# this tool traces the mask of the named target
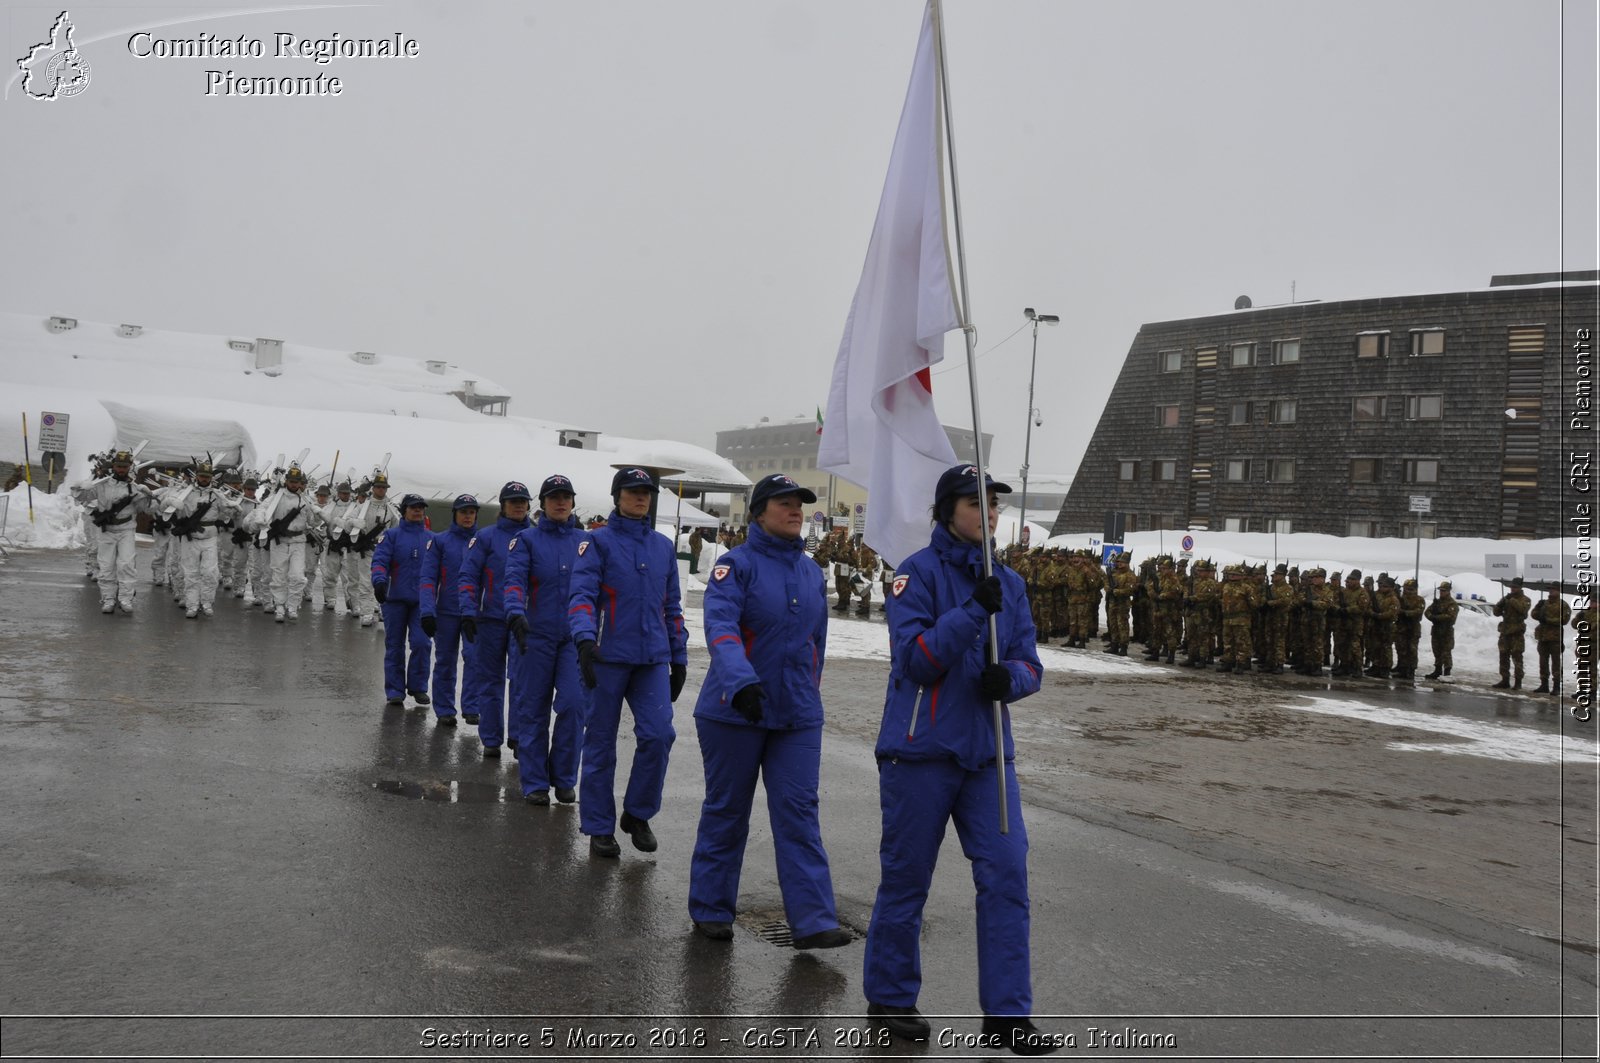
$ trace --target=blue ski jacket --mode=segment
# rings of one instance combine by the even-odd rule
[[[778,538],[751,524],[746,542],[722,555],[711,570],[704,601],[705,635],[712,660],[696,704],[694,716],[730,724],[748,725],[748,721],[732,707],[734,693],[752,683],[760,683],[765,694],[761,727],[779,730],[821,727],[824,714],[819,689],[826,647],[828,607],[824,573],[804,551],[804,540]]]
[[[596,640],[603,662],[624,664],[687,663],[687,638],[683,620],[676,558],[673,543],[642,520],[627,519],[613,511],[604,526],[589,533],[589,539],[578,545],[569,598],[568,623],[574,641]]]
[[[461,527],[452,523],[450,527],[435,533],[424,554],[419,589],[420,616],[459,616],[459,597],[456,580],[461,570],[468,543],[474,537],[475,529]]]
[[[384,583],[388,584],[387,601],[415,603],[419,600],[419,579],[423,565],[423,556],[432,538],[432,534],[423,523],[404,521],[380,534],[371,560],[371,579],[374,587]]]
[[[983,572],[979,545],[959,541],[942,526],[935,527],[930,545],[914,553],[897,568],[886,605],[891,635],[891,672],[875,754],[881,759],[954,760],[967,770],[978,770],[996,759],[993,713],[980,688],[980,674],[988,662],[988,616],[971,595]],[[1008,705],[1040,690],[1042,671],[1025,585],[1020,576],[996,560],[992,569],[1002,582],[1002,610],[996,616],[1000,660],[1010,673],[1011,687],[1004,700]],[[1015,759],[1009,709],[1002,711],[1005,760]]]
[[[462,616],[496,620],[504,620],[503,599],[500,590],[504,582],[504,568],[510,542],[520,532],[530,526],[526,518],[515,521],[501,515],[489,528],[479,530],[468,542],[457,581],[458,607]]]
[[[571,578],[581,544],[588,541],[589,534],[573,515],[559,523],[541,515],[533,526],[518,533],[509,544],[504,574],[503,611],[508,621],[512,616],[523,615],[528,620],[530,637],[559,644],[572,638],[567,619]]]

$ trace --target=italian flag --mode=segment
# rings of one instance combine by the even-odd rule
[[[822,410],[819,405],[816,412],[816,434],[820,436],[823,432],[824,419]]]

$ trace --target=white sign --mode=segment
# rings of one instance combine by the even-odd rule
[[[865,528],[867,509],[866,503],[858,503],[853,506],[851,525],[851,534],[863,534]]]
[[[1508,581],[1516,575],[1517,554],[1485,554],[1485,576],[1492,580],[1503,580]]]
[[[1556,555],[1524,555],[1524,576],[1528,581],[1543,582],[1554,584],[1560,582],[1560,557]]]
[[[67,449],[69,414],[45,411],[41,417],[41,427],[38,439],[38,444],[40,452],[56,452],[65,453]]]
[[[1416,514],[1427,514],[1431,513],[1431,496],[1422,496],[1414,495],[1409,497],[1409,512]]]

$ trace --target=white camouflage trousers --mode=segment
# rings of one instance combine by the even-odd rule
[[[283,608],[291,614],[297,614],[306,583],[304,538],[274,542],[269,549],[270,556],[272,599],[276,607]]]
[[[204,606],[208,610],[213,608],[220,577],[218,562],[218,540],[214,538],[182,541],[182,568],[186,610],[194,611]]]
[[[135,595],[136,543],[134,523],[108,528],[100,532],[98,557],[99,585],[102,605],[118,602],[131,611]]]

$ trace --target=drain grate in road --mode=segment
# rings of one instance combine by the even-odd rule
[[[763,941],[776,947],[790,949],[794,947],[792,931],[781,908],[742,911],[736,918],[736,923],[754,934]],[[865,930],[841,918],[839,925],[857,939],[865,938]]]
[[[506,799],[506,788],[477,782],[452,780],[448,781],[437,780],[409,781],[388,779],[375,782],[371,786],[379,792],[415,800],[442,803],[504,803]]]

